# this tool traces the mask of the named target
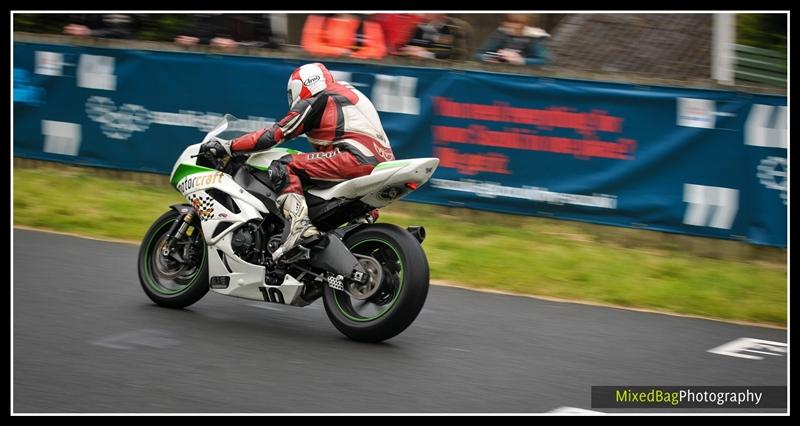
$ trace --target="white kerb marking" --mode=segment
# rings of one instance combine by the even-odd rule
[[[749,338],[740,338],[708,350],[708,352],[723,355],[748,359],[761,360],[765,357],[747,354],[754,353],[773,356],[781,356],[787,352],[788,347],[786,343],[777,342],[759,339]]]
[[[598,411],[589,410],[575,407],[563,406],[550,411],[548,413],[574,414],[605,414],[605,413]]]

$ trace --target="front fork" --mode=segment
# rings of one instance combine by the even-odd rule
[[[185,261],[174,246],[175,241],[181,240],[194,219],[194,212],[190,209],[187,213],[179,215],[169,230],[166,238],[159,248],[162,255],[166,257],[169,256],[181,262]]]

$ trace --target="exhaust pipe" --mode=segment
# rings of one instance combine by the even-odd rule
[[[417,239],[420,244],[422,244],[426,236],[425,230],[424,227],[420,226],[411,226],[407,228],[407,232],[411,233],[414,238]]]

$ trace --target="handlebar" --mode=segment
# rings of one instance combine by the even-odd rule
[[[206,158],[212,163],[209,165],[215,169],[223,171],[226,169],[233,159],[233,157],[226,154],[221,158],[216,155],[216,153],[212,153],[212,151],[206,150],[201,147],[201,150],[195,155],[190,155],[190,158],[202,157]]]

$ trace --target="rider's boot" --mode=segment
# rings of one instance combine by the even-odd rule
[[[278,196],[277,202],[282,211],[284,216],[289,222],[289,233],[285,241],[273,254],[273,260],[277,260],[282,256],[293,249],[299,244],[313,239],[320,235],[319,231],[311,222],[308,216],[308,207],[304,196],[296,193],[288,193]]]

